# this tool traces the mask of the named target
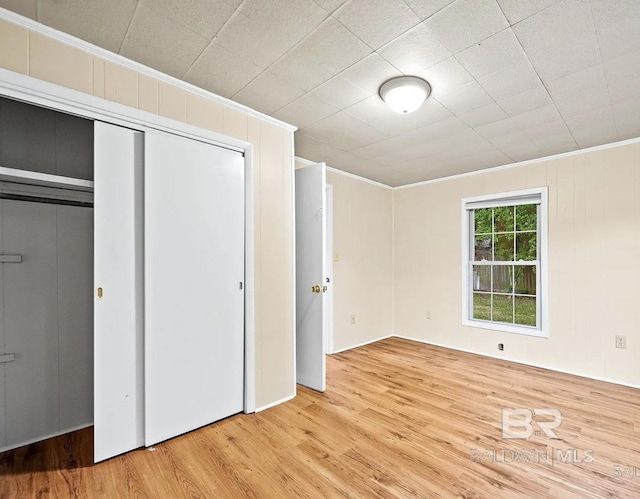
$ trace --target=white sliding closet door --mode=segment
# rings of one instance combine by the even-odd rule
[[[143,350],[142,308],[143,304],[142,213],[143,133],[97,121],[95,125],[94,251],[94,458],[97,462],[144,445],[143,418]]]
[[[147,446],[208,424],[243,410],[244,366],[244,261],[244,159],[240,153],[161,132],[148,132],[145,137],[145,442]]]

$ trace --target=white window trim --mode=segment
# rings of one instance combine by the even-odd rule
[[[548,309],[548,190],[546,186],[541,188],[530,189],[473,197],[464,198],[461,203],[462,223],[462,240],[462,325],[472,327],[545,338],[549,338]],[[530,198],[540,197],[538,223],[538,276],[537,297],[539,308],[537,320],[538,326],[534,327],[507,324],[496,322],[471,319],[472,290],[470,280],[470,255],[471,248],[470,237],[471,231],[469,210],[478,208],[510,205],[531,204]]]

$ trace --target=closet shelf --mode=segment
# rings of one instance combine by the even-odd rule
[[[9,168],[0,166],[0,181],[4,181],[18,183],[68,189],[73,190],[92,192],[94,187],[94,182],[92,181],[37,172]]]

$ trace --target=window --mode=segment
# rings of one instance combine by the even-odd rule
[[[463,199],[463,325],[543,337],[548,336],[546,315],[547,205],[547,190],[544,188]]]

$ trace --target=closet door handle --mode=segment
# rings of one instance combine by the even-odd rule
[[[103,296],[103,289],[102,287],[98,287],[97,290],[97,295],[98,299],[101,299]]]

